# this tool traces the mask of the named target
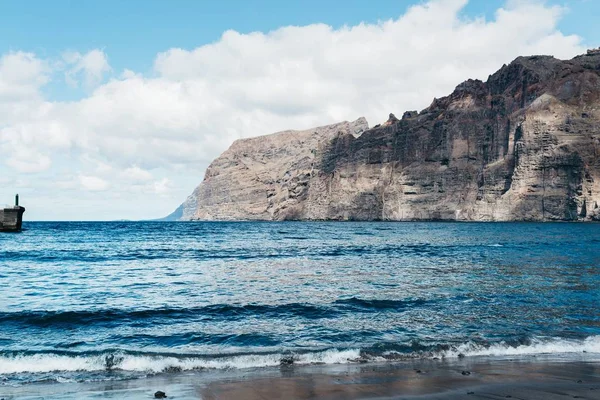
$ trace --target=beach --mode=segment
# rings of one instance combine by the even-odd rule
[[[153,398],[156,391],[163,391],[170,399],[237,399],[241,400],[282,399],[494,399],[506,398],[544,400],[576,398],[587,399],[600,399],[600,358],[580,356],[561,359],[555,356],[523,357],[515,359],[477,357],[453,360],[419,360],[390,363],[291,366],[223,371],[191,371],[179,373],[165,373],[134,380],[76,383],[45,383],[16,387],[0,386],[0,394],[5,400],[14,399],[148,399]]]

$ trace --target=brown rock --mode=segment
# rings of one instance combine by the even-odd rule
[[[451,95],[433,101],[432,105],[418,114],[411,112],[399,120],[392,114],[384,125],[369,130],[365,118],[304,131],[290,131],[237,141],[210,165],[203,181],[183,205],[182,219],[223,220],[280,220],[291,219],[314,220],[474,220],[497,221],[524,220],[600,220],[596,205],[600,199],[600,54],[591,54],[564,61],[547,56],[520,57],[489,77],[487,81],[469,80],[459,85]]]

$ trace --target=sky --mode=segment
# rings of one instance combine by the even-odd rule
[[[12,203],[15,192],[20,194],[26,220],[83,220],[150,219],[164,217],[182,203],[203,178],[206,167],[235,140],[290,129],[303,129],[366,116],[371,126],[385,121],[390,112],[401,114],[407,110],[421,110],[468,78],[484,79],[519,55],[548,54],[565,60],[600,45],[600,1],[590,0],[348,0],[342,1],[326,0],[226,0],[220,1],[168,0],[0,0],[0,205]]]

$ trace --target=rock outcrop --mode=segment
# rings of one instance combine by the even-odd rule
[[[352,122],[345,122],[303,131],[286,131],[270,135],[238,140],[208,167],[203,183],[197,187],[184,203],[182,219],[223,220],[265,220],[304,219],[312,180],[319,175],[323,155],[336,137],[341,136],[357,137],[369,127],[364,117]]]
[[[304,131],[289,131],[237,141],[210,165],[203,181],[183,205],[182,220],[458,220],[462,221],[561,220],[600,220],[600,53],[592,52],[565,62],[548,56],[520,57],[489,77],[487,81],[469,80],[460,84],[450,96],[435,100],[423,112],[406,111],[400,120],[390,113],[388,121],[369,130],[365,118]]]

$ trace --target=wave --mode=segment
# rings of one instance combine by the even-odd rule
[[[471,341],[459,344],[447,344],[431,346],[423,346],[415,342],[409,346],[401,346],[400,350],[391,350],[383,349],[381,356],[387,360],[413,358],[452,358],[475,357],[531,356],[538,355],[556,355],[590,353],[600,354],[600,336],[590,336],[584,339],[546,338],[535,338],[512,341],[502,341],[495,343],[479,343]],[[412,352],[406,352],[406,349],[412,349]]]
[[[398,310],[414,306],[419,306],[434,302],[437,300],[435,299],[421,299],[419,298],[415,299],[393,300],[380,300],[376,299],[370,300],[354,297],[335,301],[334,304],[340,306],[351,308],[352,311],[367,310],[389,310],[387,309]]]
[[[471,248],[488,247],[504,247],[500,244],[441,244],[420,243],[416,244],[388,244],[375,246],[371,245],[361,244],[339,246],[275,247],[262,247],[258,249],[251,246],[232,248],[220,248],[216,251],[211,249],[201,249],[193,247],[137,247],[133,248],[96,251],[92,248],[74,249],[58,249],[54,248],[44,249],[35,252],[23,250],[0,250],[0,259],[15,261],[46,263],[64,263],[68,262],[89,263],[117,263],[123,261],[156,260],[193,260],[197,261],[212,260],[233,260],[278,259],[293,258],[310,256],[315,257],[338,257],[380,255],[396,256],[407,255],[433,255],[441,257],[450,256]],[[310,240],[311,237],[288,233],[281,238],[291,240]],[[359,232],[355,235],[372,235],[369,233]]]
[[[303,365],[318,364],[335,364],[395,361],[403,359],[430,358],[442,358],[447,359],[478,356],[513,356],[556,355],[591,353],[600,355],[600,336],[591,336],[581,340],[557,338],[548,339],[536,338],[529,340],[524,344],[513,344],[506,342],[483,344],[468,342],[457,345],[443,345],[430,348],[413,344],[409,346],[401,345],[408,352],[381,348],[377,351],[372,347],[365,349],[354,348],[348,349],[330,349],[308,352],[289,352],[224,355],[189,355],[158,353],[135,353],[120,351],[93,353],[48,353],[8,352],[0,353],[0,374],[71,372],[121,371],[151,373],[172,372],[191,370],[220,369],[239,369],[269,367],[293,364]]]
[[[356,349],[339,350],[335,349],[329,349],[324,351],[296,354],[291,353],[247,354],[228,356],[189,356],[150,354],[131,354],[123,352],[115,352],[85,355],[41,353],[37,354],[7,354],[0,356],[0,374],[55,372],[100,371],[110,371],[115,370],[159,373],[192,370],[215,369],[242,369],[278,366],[284,364],[297,364],[301,365],[320,364],[337,364],[351,362],[360,357],[360,350]]]
[[[252,315],[264,315],[278,318],[284,314],[308,317],[327,317],[331,313],[322,307],[304,304],[271,305],[235,305],[217,304],[191,308],[168,308],[141,310],[102,309],[96,310],[70,311],[28,311],[4,313],[0,313],[0,324],[13,323],[23,325],[31,325],[44,327],[52,325],[62,325],[66,324],[87,325],[93,323],[106,323],[117,325],[125,321],[135,321],[159,319],[166,322],[170,319],[177,320],[192,318],[197,319],[204,317],[226,317],[230,319]]]
[[[341,313],[354,312],[361,312],[400,311],[411,307],[423,305],[438,300],[434,299],[369,300],[352,297],[353,298],[338,300],[329,304],[318,304],[294,303],[275,305],[255,304],[236,305],[226,304],[219,304],[188,308],[167,308],[140,310],[107,309],[72,311],[34,311],[0,312],[0,324],[28,325],[39,327],[46,327],[50,326],[102,324],[117,325],[124,323],[159,319],[163,322],[178,321],[187,319],[196,320],[207,318],[225,318],[229,320],[251,316],[274,318],[296,317],[308,319],[333,318]]]
[[[592,353],[600,354],[600,336],[591,336],[582,340],[558,338],[551,339],[539,338],[534,338],[528,341],[529,343],[521,345],[516,345],[505,342],[489,345],[483,345],[470,342],[461,345],[448,351],[443,356],[448,357],[473,356],[509,356],[530,355],[553,354]]]

